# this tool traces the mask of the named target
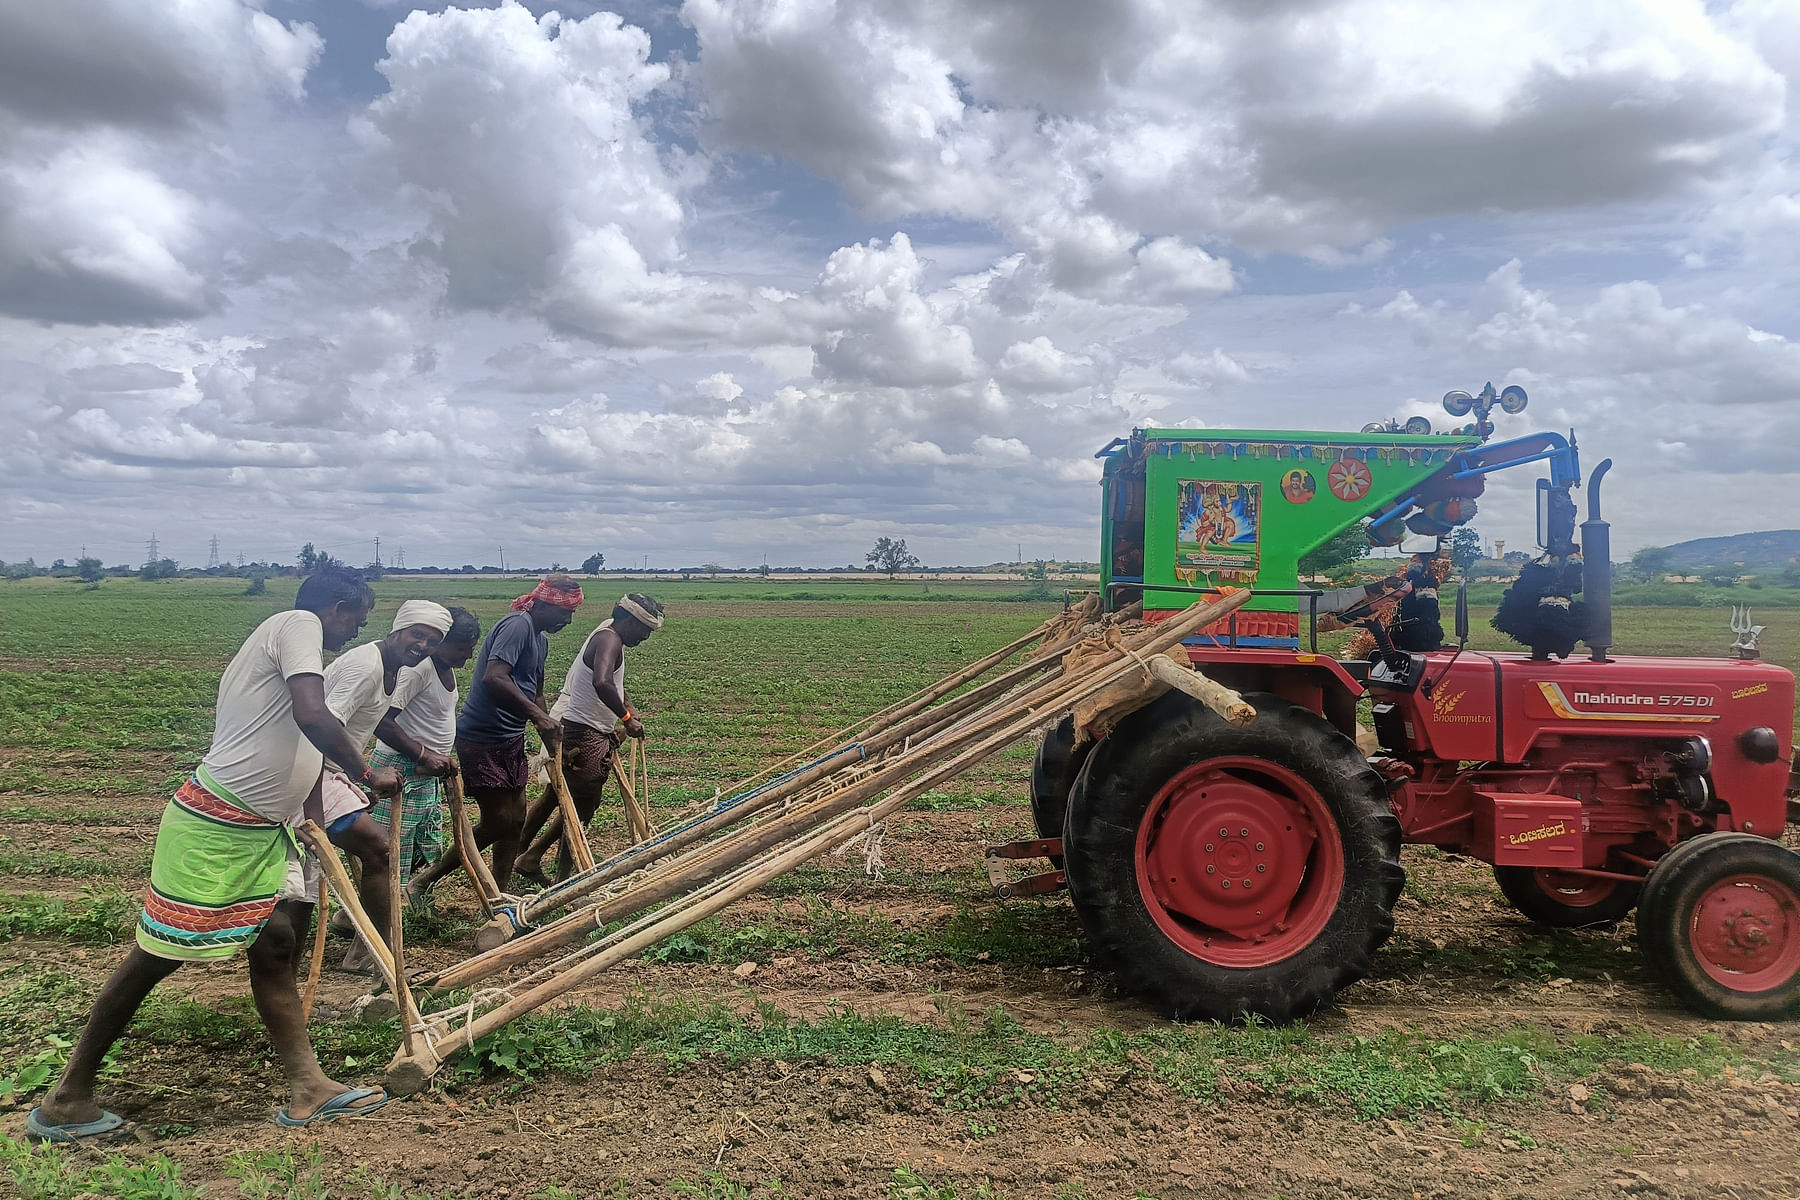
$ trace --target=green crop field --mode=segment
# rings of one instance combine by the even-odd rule
[[[1019,745],[889,822],[885,870],[871,877],[861,853],[825,857],[615,971],[604,985],[489,1040],[383,1132],[390,1150],[372,1150],[336,1126],[323,1145],[279,1140],[269,1121],[280,1087],[236,966],[181,973],[142,1012],[102,1077],[105,1096],[143,1126],[167,1159],[34,1156],[0,1138],[0,1191],[9,1171],[21,1195],[587,1196],[685,1195],[1070,1196],[1191,1194],[1138,1187],[1181,1154],[1196,1123],[1222,1128],[1251,1160],[1280,1154],[1285,1130],[1304,1127],[1348,1153],[1346,1195],[1386,1182],[1391,1138],[1412,1138],[1477,1162],[1517,1154],[1520,1177],[1651,1168],[1668,1114],[1647,1089],[1680,1097],[1689,1146],[1726,1138],[1738,1089],[1753,1080],[1775,1114],[1800,1086],[1791,1030],[1747,1032],[1690,1018],[1644,973],[1629,931],[1554,933],[1532,928],[1502,903],[1480,863],[1411,849],[1398,933],[1340,1008],[1290,1028],[1170,1027],[1108,989],[1064,897],[999,902],[987,888],[981,845],[1031,834],[1024,789],[1032,747]],[[291,597],[292,580],[247,597],[241,581],[106,581],[99,589],[39,578],[0,585],[0,1107],[30,1105],[59,1068],[94,992],[129,936],[161,806],[207,745],[218,674],[244,635]],[[1021,583],[692,581],[643,585],[668,605],[668,626],[631,656],[629,687],[648,724],[653,806],[665,818],[1027,631],[1061,605],[1012,599]],[[363,1082],[393,1051],[396,1027],[357,1025],[343,1015],[366,982],[328,969],[313,1027],[327,1069]],[[1731,639],[1722,607],[1620,608],[1616,652],[1722,656]],[[383,581],[368,636],[383,633],[397,603],[413,594],[472,608],[488,627],[523,586],[519,581],[449,577]],[[453,880],[430,912],[408,914],[414,963],[440,966],[462,956],[479,918],[468,891]],[[512,1169],[549,1183],[476,1192],[467,1156],[433,1156],[444,1129],[492,1130]],[[1020,1162],[1065,1161],[1068,1120],[1099,1122],[1127,1152],[1052,1176]],[[626,1140],[630,1161],[559,1149],[571,1113]],[[552,639],[552,686],[618,585],[597,581],[574,628]],[[1773,662],[1800,663],[1800,617],[1771,609],[1763,645]],[[1230,1194],[1336,1195],[1293,1173],[1265,1187],[1249,1172]],[[601,848],[619,845],[619,813],[603,808],[594,833]],[[1474,646],[1503,646],[1477,607]]]

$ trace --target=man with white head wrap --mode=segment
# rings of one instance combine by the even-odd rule
[[[399,607],[388,636],[345,652],[324,671],[326,705],[342,723],[359,754],[365,753],[375,730],[392,705],[400,673],[425,661],[452,626],[452,616],[445,606],[426,600],[408,600]],[[327,757],[321,787],[325,829],[333,842],[361,861],[360,900],[379,931],[388,931],[391,898],[388,887],[390,842],[386,828],[368,815],[369,797],[338,764]],[[361,947],[353,946],[344,964],[349,969],[362,963]],[[316,879],[304,881],[309,895],[314,894]]]
[[[591,633],[573,662],[551,714],[562,723],[563,771],[581,821],[589,821],[600,803],[614,750],[623,736],[642,739],[645,730],[629,699],[625,685],[625,649],[641,644],[663,625],[663,606],[647,595],[632,593],[620,598],[611,616]],[[529,814],[524,836],[535,839],[515,865],[515,873],[541,884],[549,883],[542,870],[543,857],[557,834],[537,836],[556,806],[547,789]],[[566,877],[571,868],[566,841],[559,855],[559,873]]]
[[[376,729],[377,744],[370,758],[372,765],[392,767],[401,773],[405,803],[401,828],[395,836],[388,799],[377,796],[370,810],[371,817],[388,828],[391,841],[401,855],[401,884],[408,885],[415,870],[434,862],[444,849],[445,779],[458,770],[453,754],[459,694],[457,673],[475,655],[482,627],[472,611],[451,606],[452,626],[426,662],[400,672],[390,709]],[[410,904],[421,897],[409,886],[406,899]]]

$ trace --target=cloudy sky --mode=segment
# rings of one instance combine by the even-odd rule
[[[152,532],[166,554],[199,566],[215,534],[225,557],[288,558],[308,539],[357,563],[404,546],[407,564],[576,561],[598,548],[613,562],[844,565],[890,533],[936,564],[1096,553],[1096,448],[1137,424],[1352,430],[1371,418],[1432,412],[1444,389],[1522,383],[1533,407],[1505,429],[1577,427],[1588,463],[1610,454],[1617,549],[1800,522],[1800,4],[1788,2],[1332,0],[713,0],[445,8],[355,0],[63,0],[0,5],[0,555],[140,561]],[[1528,479],[1490,489],[1476,527],[1489,537],[1528,538]]]

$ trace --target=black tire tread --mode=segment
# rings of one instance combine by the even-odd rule
[[[1253,725],[1237,730],[1187,696],[1173,692],[1122,722],[1086,761],[1073,789],[1064,837],[1071,893],[1096,963],[1114,970],[1120,986],[1176,1020],[1234,1020],[1252,1016],[1283,1023],[1308,1015],[1369,973],[1375,953],[1394,931],[1393,911],[1406,877],[1400,862],[1401,828],[1388,803],[1385,785],[1350,739],[1313,712],[1271,694],[1246,696],[1260,714]],[[1361,871],[1359,910],[1346,918],[1346,901],[1318,941],[1281,962],[1258,968],[1229,969],[1198,961],[1168,940],[1149,915],[1137,887],[1134,860],[1119,861],[1115,846],[1130,844],[1155,788],[1129,799],[1118,796],[1118,774],[1140,756],[1180,754],[1192,762],[1218,754],[1250,754],[1281,763],[1306,775],[1322,795],[1332,791],[1346,851],[1363,847],[1363,858],[1346,862],[1346,896],[1352,890],[1351,874]]]

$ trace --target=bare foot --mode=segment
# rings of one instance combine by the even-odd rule
[[[374,962],[360,938],[353,942],[342,961],[340,969],[347,972],[366,975],[372,973]]]

